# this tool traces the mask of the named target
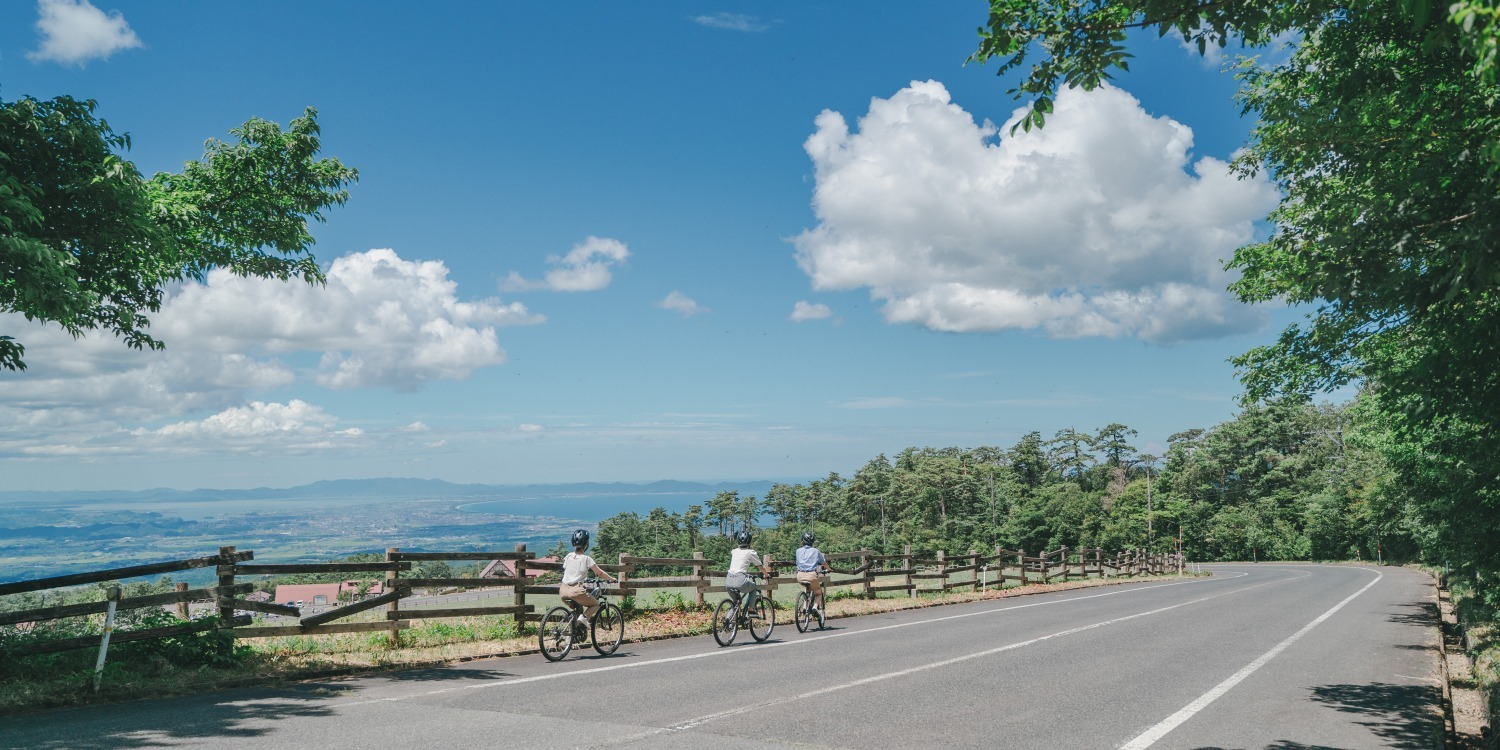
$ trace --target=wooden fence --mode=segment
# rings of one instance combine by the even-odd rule
[[[222,546],[218,555],[26,581],[0,584],[1,596],[214,566],[218,584],[193,590],[180,582],[174,592],[113,599],[117,611],[177,604],[179,615],[186,620],[188,601],[210,601],[216,604],[218,619],[112,633],[114,643],[225,628],[235,638],[250,638],[386,631],[393,642],[416,620],[477,616],[514,616],[520,630],[542,617],[526,596],[558,593],[558,585],[537,584],[538,575],[561,570],[561,562],[539,560],[520,543],[511,551],[409,552],[388,548],[383,562],[340,563],[256,564],[253,552]],[[995,548],[986,554],[971,550],[959,556],[938,551],[934,558],[917,558],[908,546],[903,554],[876,554],[869,550],[826,554],[834,574],[827,583],[830,588],[857,587],[860,596],[871,597],[894,590],[913,596],[925,593],[1063,581],[1086,578],[1181,573],[1182,556],[1131,550],[1106,557],[1100,548],[1060,549],[1029,557],[1024,551]],[[297,607],[244,599],[254,584],[236,582],[237,577],[305,573],[383,573],[384,585],[382,593],[306,616]],[[692,589],[694,604],[704,605],[707,594],[724,593],[726,571],[713,569],[700,551],[689,558],[657,558],[620,554],[618,563],[599,565],[619,578],[618,586],[605,590],[612,595],[633,596],[646,589]],[[455,590],[506,586],[514,591],[510,605],[415,609],[401,610],[401,601],[424,589]],[[507,577],[466,578],[416,578],[409,575],[415,561],[513,561],[515,574]],[[110,602],[100,601],[0,613],[0,627],[104,613]],[[32,643],[13,649],[11,656],[98,646],[101,635]],[[296,625],[255,625],[249,611],[298,618]],[[762,582],[762,590],[773,596],[780,585],[797,586],[795,575],[776,574]],[[336,622],[356,614],[384,608],[384,618],[376,621]],[[795,562],[776,560],[766,556],[773,573],[795,567]]]

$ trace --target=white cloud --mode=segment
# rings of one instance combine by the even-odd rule
[[[377,386],[410,391],[429,381],[465,378],[475,370],[506,361],[495,332],[496,327],[541,322],[522,305],[495,300],[461,301],[441,261],[407,262],[388,249],[339,257],[329,267],[326,287],[236,277],[224,271],[211,272],[203,284],[191,283],[170,291],[150,330],[168,345],[160,352],[132,350],[108,334],[96,333],[75,340],[55,327],[28,322],[18,314],[0,314],[0,328],[26,344],[29,370],[8,374],[0,396],[0,456],[78,450],[128,450],[111,442],[111,433],[164,440],[171,435],[210,435],[216,425],[226,430],[233,424],[270,424],[271,418],[302,415],[304,425],[335,432],[308,406],[245,405],[251,396],[311,381],[333,389]],[[205,412],[216,415],[201,423],[185,422],[159,433],[139,426]],[[426,428],[420,422],[404,428],[412,433]]]
[[[657,307],[678,312],[686,317],[690,317],[699,314],[709,312],[709,309],[698,305],[695,301],[678,291],[673,290],[664,299],[656,303]]]
[[[82,65],[92,59],[104,59],[121,50],[141,47],[143,44],[118,10],[107,15],[85,0],[37,0],[39,18],[36,25],[42,37],[40,47],[26,56],[33,61],[52,61],[67,65]]]
[[[211,271],[206,284],[189,284],[172,296],[154,318],[156,333],[172,347],[184,345],[224,353],[260,350],[269,353],[322,352],[316,381],[334,389],[381,385],[407,391],[433,379],[464,379],[476,369],[503,363],[506,359],[495,334],[496,326],[534,324],[545,320],[518,303],[505,304],[495,299],[467,302],[456,299],[456,287],[442,261],[405,261],[389,248],[342,256],[330,265],[326,287],[238,277],[224,270]]]
[[[544,289],[554,291],[596,291],[607,287],[612,280],[611,268],[623,263],[629,255],[628,247],[618,240],[590,236],[584,242],[574,246],[565,256],[548,256],[546,260],[550,264],[559,267],[547,272],[543,280],[528,280],[513,270],[501,284],[502,291],[523,291],[535,289]]]
[[[1151,118],[1128,93],[1106,85],[1092,92],[1064,88],[1044,129],[1008,135],[1010,125],[976,124],[939,82],[914,82],[888,99],[875,99],[853,133],[840,113],[824,110],[805,146],[817,172],[813,207],[820,224],[795,238],[798,263],[817,289],[868,288],[888,321],[956,332],[1040,329],[1055,337],[1128,336],[1159,342],[1223,335],[1257,326],[1261,315],[1229,297],[1222,260],[1254,236],[1254,227],[1278,201],[1274,187],[1264,180],[1238,180],[1223,161],[1206,156],[1191,162],[1192,130],[1165,117]]]
[[[543,432],[545,428],[541,425],[532,423],[523,423],[516,426],[515,431],[523,433],[538,433]]]
[[[765,31],[770,28],[770,24],[754,16],[728,12],[719,12],[711,14],[697,16],[693,19],[695,23],[705,27],[752,33]]]
[[[241,438],[256,437],[272,434],[306,434],[323,435],[337,421],[320,408],[294,398],[288,404],[253,402],[247,406],[229,408],[200,421],[181,422],[167,425],[154,431],[136,430],[137,435],[153,434],[157,435],[220,438]]]
[[[318,407],[294,398],[286,404],[255,401],[245,406],[227,408],[203,419],[176,422],[154,429],[102,429],[96,425],[92,429],[30,436],[22,439],[0,431],[0,456],[35,459],[68,458],[84,460],[154,456],[204,456],[216,454],[258,454],[295,455],[339,449],[352,450],[362,446],[365,433],[359,428],[339,429],[335,418]]]
[[[832,311],[827,305],[819,303],[811,303],[804,301],[797,301],[790,316],[790,321],[799,322],[828,318],[832,315]]]

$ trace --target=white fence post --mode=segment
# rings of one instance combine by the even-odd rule
[[[99,689],[102,679],[102,673],[106,660],[108,648],[115,621],[116,608],[122,592],[118,586],[109,588],[107,595],[107,605],[106,616],[94,673],[93,688],[96,693]]]

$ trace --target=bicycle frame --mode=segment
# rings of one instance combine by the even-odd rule
[[[543,618],[538,630],[538,642],[543,655],[548,661],[557,661],[565,657],[577,643],[593,640],[593,648],[602,656],[612,655],[622,641],[624,626],[623,614],[618,606],[611,603],[604,591],[604,582],[597,579],[587,579],[584,583],[585,591],[595,599],[597,608],[595,618],[589,625],[589,631],[580,632],[584,625],[586,607],[575,601],[567,600],[551,609]],[[604,618],[606,631],[599,630],[601,621],[597,618]],[[609,633],[608,640],[600,640],[605,632]]]

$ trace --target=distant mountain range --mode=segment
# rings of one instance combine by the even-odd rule
[[[0,491],[0,503],[28,502],[45,504],[107,502],[208,502],[226,500],[353,498],[487,498],[496,499],[582,495],[706,493],[710,495],[727,491],[762,495],[775,483],[768,481],[705,483],[667,480],[645,483],[580,483],[509,485],[459,484],[436,479],[380,478],[364,479],[325,480],[289,488],[218,489],[183,490],[160,488],[136,491],[112,490],[81,491]]]

